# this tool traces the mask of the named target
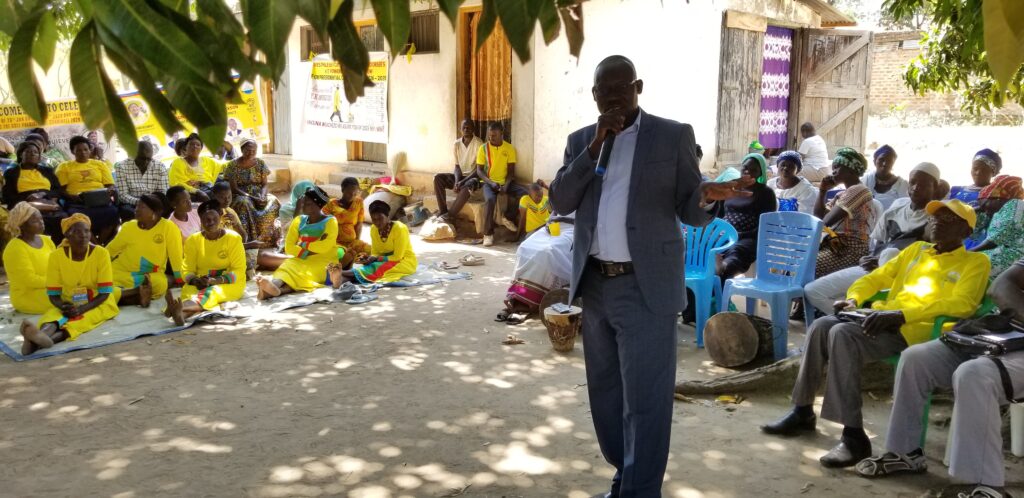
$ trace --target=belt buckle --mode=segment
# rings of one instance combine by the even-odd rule
[[[605,275],[608,277],[615,277],[624,274],[623,267],[621,263],[602,263]]]

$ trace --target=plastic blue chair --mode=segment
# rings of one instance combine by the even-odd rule
[[[694,293],[695,307],[697,347],[703,348],[703,332],[705,324],[711,313],[711,303],[713,298],[720,303],[722,299],[722,287],[720,278],[716,273],[716,255],[734,245],[738,239],[738,234],[734,227],[725,220],[717,218],[705,227],[695,227],[682,224],[686,246],[685,285]]]
[[[814,279],[816,261],[823,225],[821,220],[808,214],[796,212],[772,212],[761,215],[759,223],[756,278],[734,278],[726,281],[723,292],[723,298],[719,304],[721,311],[726,311],[732,294],[746,296],[746,312],[753,315],[755,302],[758,298],[769,303],[774,326],[773,337],[775,360],[786,357],[790,304],[793,299],[802,298],[804,302],[807,327],[812,323],[813,308],[804,296],[803,286]]]

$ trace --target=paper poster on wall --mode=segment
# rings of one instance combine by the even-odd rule
[[[227,103],[228,129],[225,140],[237,145],[246,139],[253,139],[262,144],[269,144],[269,134],[258,87],[250,83],[243,83],[241,90],[242,104]],[[189,132],[179,132],[170,137],[159,124],[143,98],[136,92],[120,94],[140,140],[145,140],[164,148],[177,137],[191,132],[194,128],[181,114],[176,115]],[[44,127],[50,135],[51,145],[66,150],[71,137],[88,133],[80,115],[78,101],[74,99],[65,99],[48,103],[49,113]],[[38,126],[23,110],[18,104],[0,105],[0,135],[13,143],[19,143],[29,130]]]
[[[383,52],[371,52],[368,73],[375,86],[366,89],[365,94],[354,103],[350,103],[345,99],[343,77],[340,66],[336,61],[313,61],[304,108],[303,122],[303,131],[328,134],[348,140],[376,143],[388,143],[387,87],[388,83],[388,55]]]

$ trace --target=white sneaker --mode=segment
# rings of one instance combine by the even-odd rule
[[[485,235],[483,239],[483,246],[488,247],[493,246],[494,242],[493,235]]]

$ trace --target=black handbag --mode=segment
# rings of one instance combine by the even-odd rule
[[[1010,352],[1024,350],[1024,326],[1003,315],[988,315],[983,317],[959,321],[954,327],[952,332],[942,335],[941,340],[948,346],[971,355],[986,356],[1000,356]]]

